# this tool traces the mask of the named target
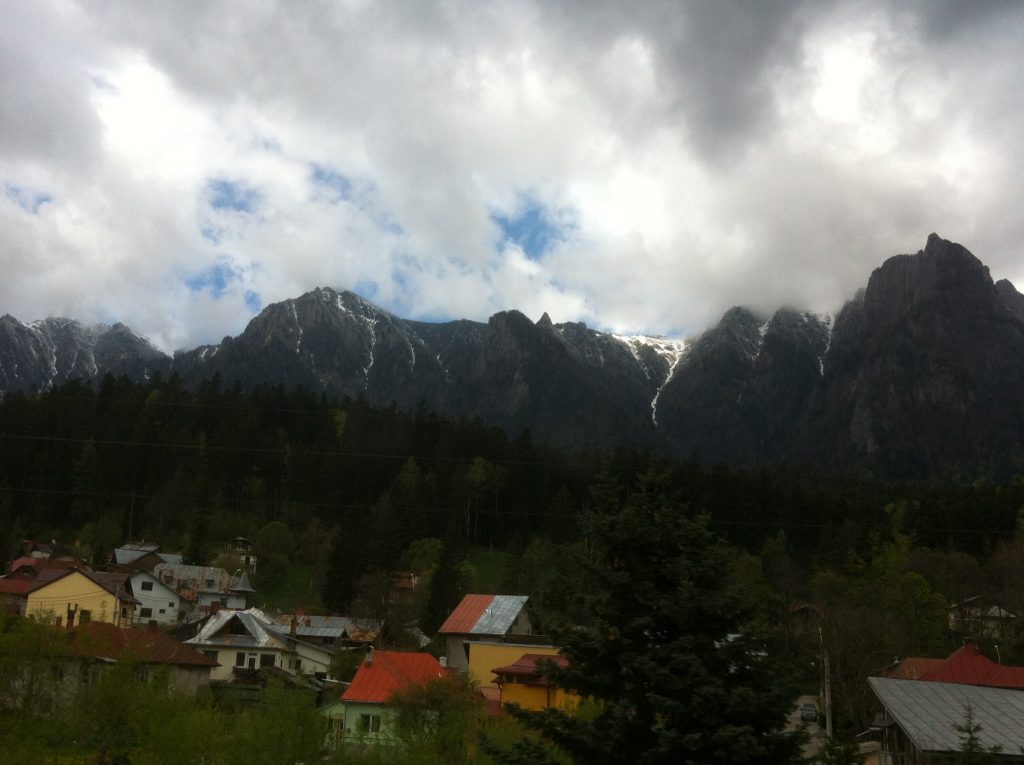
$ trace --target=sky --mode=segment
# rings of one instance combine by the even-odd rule
[[[887,256],[919,251],[932,231],[966,246],[1000,277],[1024,290],[1024,8],[1017,2],[873,2],[509,0],[394,2],[359,0],[144,1],[5,0],[0,7],[0,310],[24,321],[63,315],[89,323],[122,321],[166,351],[237,335],[261,308],[322,286],[353,290],[399,316],[431,321],[486,317],[506,308],[616,332],[688,336],[715,323],[734,304],[767,313],[782,305],[834,314]]]

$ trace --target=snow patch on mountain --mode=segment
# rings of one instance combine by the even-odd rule
[[[667,363],[668,371],[664,379],[660,382],[650,403],[652,423],[657,427],[657,404],[662,390],[672,378],[690,346],[686,341],[659,336],[629,335],[613,335],[613,337],[624,344],[644,371],[645,375],[650,379],[651,370],[648,364],[643,360],[642,350],[646,348],[652,350]]]

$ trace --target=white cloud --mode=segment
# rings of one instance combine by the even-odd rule
[[[59,313],[90,321],[120,319],[168,349],[214,340],[242,329],[256,295],[263,305],[324,285],[371,289],[370,298],[403,316],[480,319],[508,307],[627,332],[691,332],[707,326],[734,303],[768,310],[782,303],[834,311],[887,255],[919,249],[931,230],[966,244],[1000,276],[1024,286],[1019,250],[1024,224],[1017,210],[1024,182],[1013,160],[1024,153],[1021,68],[1024,11],[1007,4],[983,4],[967,15],[953,6],[789,3],[784,8],[728,3],[456,3],[396,5],[372,3],[84,3],[56,0],[12,5],[0,27],[0,181],[22,191],[0,198],[0,310],[28,320]],[[537,256],[504,239],[495,214],[516,217],[526,199],[560,234]],[[238,209],[211,206],[218,188],[249,194]],[[215,289],[202,278],[220,266],[230,278]]]

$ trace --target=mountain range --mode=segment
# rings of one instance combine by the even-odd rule
[[[8,315],[0,317],[0,392],[43,390],[75,378],[96,380],[108,374],[139,380],[176,373],[190,387],[217,374],[224,384],[284,384],[411,410],[420,406],[449,416],[475,418],[567,448],[627,446],[734,464],[808,463],[904,477],[1024,473],[1024,298],[1008,280],[993,282],[987,268],[965,248],[932,234],[922,252],[888,258],[834,318],[785,307],[766,317],[741,307],[731,308],[713,328],[688,340],[608,334],[577,323],[554,324],[546,314],[536,323],[514,309],[493,315],[486,323],[464,320],[430,323],[401,319],[351,292],[322,288],[266,307],[239,335],[215,344],[166,355],[122,324],[87,326],[70,319],[50,318],[26,324]]]

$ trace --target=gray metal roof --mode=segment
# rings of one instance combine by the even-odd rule
[[[204,646],[220,646],[229,647],[238,646],[290,650],[292,642],[297,642],[321,652],[327,656],[331,653],[326,648],[291,638],[286,630],[258,608],[253,607],[245,610],[222,609],[213,614],[194,637],[183,642],[198,648]],[[234,634],[224,629],[232,619],[237,619],[247,633],[243,635]]]
[[[243,611],[221,610],[212,615],[196,636],[184,642],[196,646],[213,645],[243,645],[250,647],[285,648],[285,643],[275,629],[273,622],[258,609],[253,608]],[[227,632],[221,632],[232,619],[236,619],[249,634],[238,635]]]
[[[296,636],[326,638],[340,638],[346,635],[357,639],[367,634],[377,635],[381,628],[381,623],[377,620],[356,618],[341,616],[311,615],[297,615]],[[289,630],[292,617],[291,613],[268,615],[282,629]]]
[[[508,632],[528,600],[528,596],[518,595],[496,595],[491,603],[485,610],[471,630],[471,634],[503,635]]]
[[[1024,691],[938,682],[872,677],[868,682],[886,710],[919,750],[927,752],[941,752],[958,751],[962,739],[954,726],[963,724],[967,705],[971,706],[975,722],[981,725],[978,735],[983,746],[987,748],[998,744],[1006,754],[1017,753],[1024,742]]]

